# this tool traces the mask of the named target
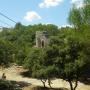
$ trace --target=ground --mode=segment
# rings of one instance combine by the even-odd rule
[[[20,75],[21,74],[19,73],[23,71],[22,67],[12,66],[12,67],[4,69],[0,69],[0,77],[1,77],[3,72],[4,73],[6,74],[6,79],[9,80],[19,82],[23,82],[28,83],[28,86],[23,86],[23,90],[31,90],[33,89],[29,89],[33,86],[43,86],[42,82],[39,80],[33,78],[29,78],[23,77]],[[69,89],[69,85],[68,82],[64,81],[61,79],[56,79],[52,80],[53,85],[52,83],[52,86],[54,88],[64,88],[62,87]],[[76,90],[90,90],[90,84],[85,84],[80,82],[79,81],[78,86]],[[49,87],[47,82],[46,81],[46,86]]]

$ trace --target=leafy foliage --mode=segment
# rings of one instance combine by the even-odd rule
[[[84,0],[84,4],[83,8],[79,8],[73,7],[69,15],[69,20],[70,24],[74,26],[74,28],[67,27],[59,29],[56,25],[51,24],[45,25],[41,25],[43,24],[25,26],[20,23],[17,23],[14,28],[11,28],[5,29],[1,32],[0,33],[0,65],[8,65],[13,62],[23,66],[23,67],[28,69],[31,74],[31,76],[37,78],[41,80],[45,88],[45,83],[47,79],[50,86],[51,87],[50,83],[51,79],[56,78],[61,78],[69,82],[71,90],[76,90],[76,88],[78,84],[78,80],[83,77],[88,78],[88,76],[90,76],[90,52],[90,0]],[[47,45],[47,47],[42,48],[38,48],[34,47],[35,45],[35,39],[36,31],[43,31],[43,30],[48,32],[49,36],[49,45]],[[73,82],[75,82],[74,86],[73,83]]]

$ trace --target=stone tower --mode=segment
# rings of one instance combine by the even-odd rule
[[[48,35],[47,31],[36,31],[36,47],[41,47],[41,48],[46,46],[48,43]]]

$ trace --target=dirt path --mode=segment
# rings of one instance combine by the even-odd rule
[[[42,85],[41,81],[36,79],[30,78],[25,78],[20,75],[19,76],[20,69],[14,66],[13,67],[2,70],[0,68],[0,78],[2,75],[2,73],[5,73],[7,77],[7,80],[22,81],[23,81],[28,83],[32,83],[30,84],[35,85],[42,86]],[[52,84],[53,82],[52,87],[62,87],[69,88],[69,86],[68,82],[64,81],[61,79],[54,79],[56,80],[52,80]],[[90,90],[90,85],[86,85],[82,83],[79,82],[77,90]],[[46,86],[48,86],[47,82],[46,81]]]

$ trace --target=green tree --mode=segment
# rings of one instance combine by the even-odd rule
[[[80,10],[75,7],[73,7],[70,12],[69,14],[69,18],[68,19],[70,24],[74,26],[76,29],[80,30],[83,23],[82,18],[80,11]]]
[[[78,40],[80,39],[76,40],[78,39],[71,37],[67,39],[67,43],[66,41],[62,46],[61,45],[59,51],[60,53],[58,57],[58,59],[56,59],[56,67],[58,67],[58,74],[59,74],[58,76],[63,79],[69,82],[71,90],[76,90],[76,86],[77,88],[79,78],[82,76],[83,67],[87,64],[86,56],[84,52],[83,51],[83,44]],[[74,82],[74,86],[73,84]]]
[[[83,28],[83,26],[87,26],[88,25],[89,27],[90,23],[90,1],[88,0],[84,0],[83,5],[84,6],[80,8],[76,8],[75,5],[71,10],[69,14],[69,18],[68,19],[70,24],[73,25],[74,25],[74,27],[78,30],[82,30]]]
[[[24,64],[25,62],[25,65],[24,66],[30,70],[31,73],[32,71],[32,77],[33,77],[37,78],[41,80],[45,88],[45,84],[46,80],[49,80],[49,85],[51,88],[51,83],[50,83],[52,78],[54,78],[56,73],[56,68],[54,64],[53,63],[55,58],[54,57],[59,54],[56,53],[58,53],[57,50],[59,50],[55,47],[56,48],[52,47],[54,48],[48,47],[46,48],[42,48],[44,49],[38,48],[37,50],[37,48],[31,51],[28,56],[25,60]]]
[[[82,15],[83,13],[83,18],[84,22],[86,25],[90,25],[90,0],[84,0],[84,7],[82,11],[83,11]]]
[[[13,50],[13,46],[10,42],[2,40],[0,40],[0,65],[5,65],[5,66],[10,65],[8,64],[13,62],[12,59]]]

